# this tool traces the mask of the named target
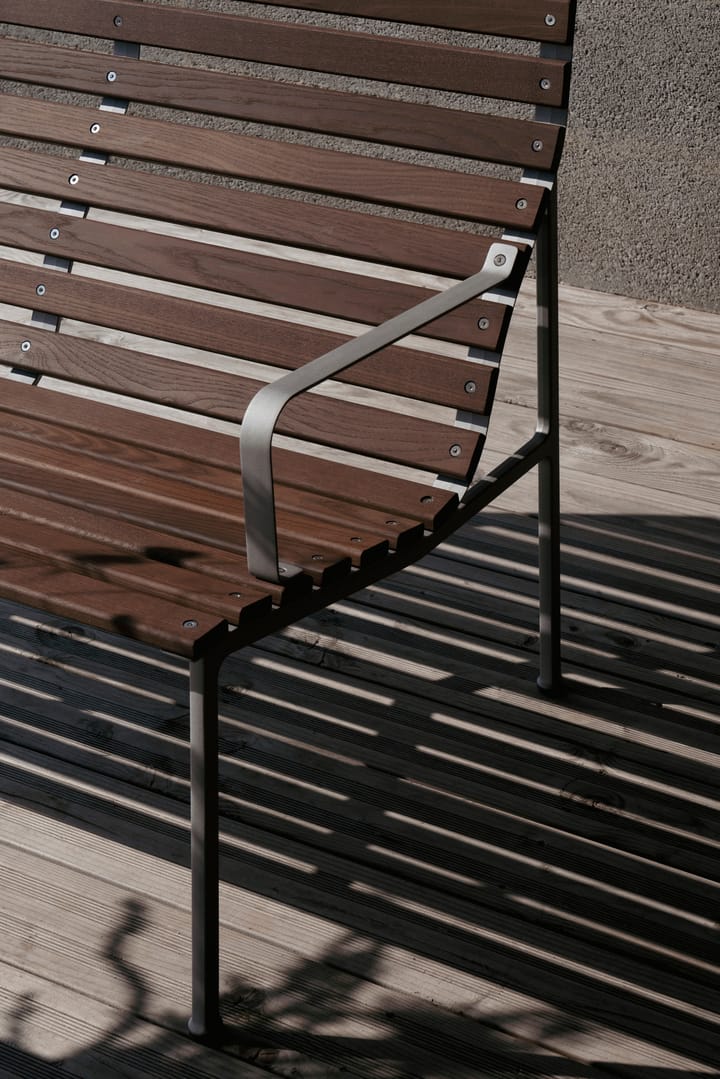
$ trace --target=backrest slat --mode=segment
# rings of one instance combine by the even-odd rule
[[[95,110],[0,94],[0,132],[81,147],[89,145],[109,153],[325,193],[527,230],[535,229],[543,204],[543,191],[509,181],[396,162],[193,127],[184,127],[181,138],[176,124],[106,113],[99,119]]]
[[[318,132],[520,166],[551,170],[559,151],[562,133],[558,126],[531,121],[309,87],[192,68],[178,69],[171,65],[113,58],[117,92],[134,101]],[[103,93],[109,65],[106,55],[0,38],[0,68],[6,78],[91,93]]]
[[[121,0],[64,0],[61,8],[51,0],[3,0],[4,20],[27,26],[52,29],[205,54],[342,75],[453,91],[557,107],[566,104],[569,81],[569,66],[565,61],[399,39],[191,10],[135,4]]]

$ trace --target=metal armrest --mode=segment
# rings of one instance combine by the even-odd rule
[[[285,580],[298,571],[296,567],[278,563],[278,557],[272,462],[272,438],[281,413],[290,401],[300,394],[320,384],[494,287],[510,276],[518,253],[517,247],[500,242],[491,245],[481,271],[316,359],[268,384],[258,391],[248,406],[242,424],[241,447],[248,568],[259,579],[277,582]]]

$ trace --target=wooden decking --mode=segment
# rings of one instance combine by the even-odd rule
[[[188,848],[186,680],[179,662],[7,604],[0,609],[2,944],[0,951],[0,1074],[8,1079],[50,1076],[217,1079],[486,1079],[602,1079],[676,1079],[719,1074],[717,753],[720,728],[718,348],[720,317],[563,290],[564,596],[568,696],[557,702],[535,693],[536,631],[532,491],[528,482],[421,565],[232,660],[223,668],[223,993],[237,1042],[222,1053],[194,1045],[182,1034],[188,1006]],[[497,452],[511,448],[529,427],[531,396],[522,346],[532,330],[528,307],[514,329],[493,435]]]

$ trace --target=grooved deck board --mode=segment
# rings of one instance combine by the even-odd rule
[[[306,1079],[530,1079],[716,1076],[720,1047],[718,716],[720,712],[720,648],[717,452],[710,440],[711,354],[719,319],[564,289],[564,619],[569,693],[558,702],[536,696],[535,560],[528,484],[502,500],[422,563],[229,660],[221,675],[223,852],[222,930],[223,998],[244,1042],[221,1053],[190,1045],[184,1037],[188,968],[187,684],[182,661],[7,603],[0,605],[0,876],[3,880],[0,1067],[4,1075],[55,1079],[59,1059],[65,1074],[91,1079],[115,1075],[214,1077]],[[529,380],[510,340],[488,443],[491,458],[513,447],[531,418]],[[679,370],[685,370],[682,428],[669,423]],[[596,332],[603,320],[613,341],[598,371]],[[520,306],[517,341],[532,331],[527,307]],[[642,364],[653,372],[652,394],[642,393]],[[210,453],[221,452],[220,435],[204,433]]]

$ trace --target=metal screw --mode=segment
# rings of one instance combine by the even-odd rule
[[[74,174],[69,177],[69,181],[68,181],[71,186],[76,186],[79,182],[79,176],[76,174]]]
[[[460,444],[453,444],[450,448],[450,455],[453,457],[459,457],[462,451]]]
[[[90,125],[90,132],[93,134],[98,134],[101,129],[101,125],[97,122]]]
[[[547,26],[551,27],[556,25],[556,16],[552,14],[547,14],[545,17],[545,22]]]
[[[40,297],[44,296],[46,292],[46,286],[43,284],[39,284],[36,288],[36,294]]]
[[[52,240],[57,240],[60,236],[60,231],[58,227],[54,227],[49,230],[49,235]]]
[[[198,627],[198,622],[193,619],[188,619],[183,622],[183,628],[188,629],[194,629]]]
[[[28,340],[24,340],[21,345],[21,349],[24,353],[30,351],[31,347],[31,342]]]
[[[499,267],[504,266],[507,260],[505,254],[499,254],[494,257],[494,264]]]
[[[362,543],[362,539],[360,537],[354,536],[356,537],[351,537],[351,542],[357,544],[358,544]]]
[[[542,150],[544,145],[541,140],[535,140],[532,144],[533,151],[538,152]]]
[[[387,526],[397,526],[398,521],[390,519],[392,520],[388,520],[385,522]]]
[[[521,198],[516,201],[516,208],[520,210],[525,210],[528,204],[527,199]]]
[[[315,561],[321,561],[323,560],[323,556],[318,554],[316,554],[312,556],[312,560]]]
[[[115,26],[120,28],[123,24],[123,17],[120,15],[116,15],[113,21]]]
[[[466,393],[470,394],[474,394],[477,390],[477,385],[475,381],[470,380],[466,382],[464,388]]]
[[[549,78],[544,78],[540,80],[540,86],[542,90],[549,90],[551,87],[551,82]]]
[[[112,82],[116,81],[117,77],[117,73],[114,71],[109,71],[106,77],[107,81],[112,83]]]
[[[228,595],[232,598],[240,598],[242,597],[242,593],[240,592],[232,592]]]
[[[487,317],[483,317],[479,319],[477,324],[479,329],[483,331],[488,329],[491,321]]]
[[[424,495],[426,496],[422,496],[420,500],[422,504],[431,504],[434,500],[434,496],[428,495]]]

